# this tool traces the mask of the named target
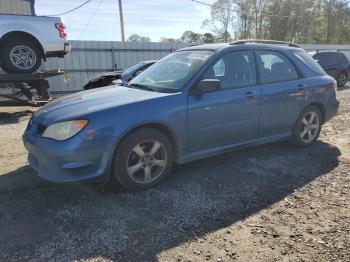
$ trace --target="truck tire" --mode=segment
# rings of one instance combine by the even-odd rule
[[[25,39],[17,38],[10,38],[7,42],[3,47],[0,57],[1,62],[1,66],[4,71],[8,73],[32,73],[36,71],[41,66],[42,60],[42,53],[40,49],[37,44]]]

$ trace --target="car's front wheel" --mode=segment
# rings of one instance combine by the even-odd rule
[[[295,145],[301,147],[306,147],[311,145],[315,143],[319,136],[321,130],[322,120],[322,115],[319,109],[315,106],[309,106],[301,113],[296,122],[292,131],[292,137],[291,142]]]
[[[337,79],[337,83],[338,87],[342,88],[343,87],[346,85],[347,81],[347,74],[343,72],[342,72],[338,75]]]
[[[30,41],[24,39],[16,38],[10,38],[4,46],[3,50],[1,52],[1,62],[2,62],[1,66],[4,71],[8,73],[31,73],[36,71],[40,66],[42,61],[42,57],[41,52],[38,46],[34,43]]]
[[[113,168],[113,175],[122,186],[129,190],[142,190],[153,186],[165,179],[172,166],[174,157],[172,144],[168,137],[157,130],[148,128],[143,128],[129,134],[119,145],[114,157]]]

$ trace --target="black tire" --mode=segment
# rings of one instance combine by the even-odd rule
[[[1,66],[4,71],[8,73],[32,73],[38,70],[41,65],[42,61],[42,53],[39,47],[34,43],[28,40],[19,38],[10,38],[5,44],[1,53]],[[21,50],[27,50],[28,53],[31,59],[32,63],[24,64],[22,62],[17,66],[12,60],[16,58],[11,59],[11,51],[12,51],[17,49],[21,47],[25,48]]]
[[[321,131],[322,123],[323,123],[322,114],[320,110],[315,106],[310,106],[306,108],[305,108],[301,114],[299,116],[292,130],[292,136],[290,142],[294,145],[300,147],[306,147],[310,146],[314,144],[318,138]],[[319,126],[317,130],[313,131],[311,130],[312,136],[309,136],[313,138],[309,141],[304,141],[308,139],[303,139],[302,137],[303,131],[304,133],[306,128],[308,134],[308,131],[311,127],[310,126],[308,130],[304,123],[303,122],[304,118],[312,115],[313,112],[317,115]]]
[[[341,88],[342,88],[346,85],[348,76],[347,75],[345,72],[341,72],[337,77],[336,82],[337,80],[337,86]]]
[[[169,138],[161,132],[157,130],[148,128],[143,128],[135,131],[130,134],[124,139],[122,141],[115,152],[112,171],[115,179],[125,188],[132,191],[143,190],[149,188],[158,184],[166,178],[172,168],[174,156],[173,150],[173,146]],[[142,158],[133,150],[140,144],[143,149],[151,155],[151,151],[147,150],[152,148],[151,141],[158,141],[161,145],[156,153],[167,157],[163,167],[153,166],[151,168],[155,174],[159,173],[158,177],[154,175],[154,180],[146,181],[146,169],[148,164],[146,164],[146,155]],[[142,162],[144,167],[139,169],[133,174],[129,176],[128,169],[128,165],[129,169],[140,164]],[[130,166],[130,162],[135,158],[135,163]],[[163,156],[157,155],[157,161]],[[155,161],[156,157],[154,157]],[[152,163],[148,165],[154,164]]]

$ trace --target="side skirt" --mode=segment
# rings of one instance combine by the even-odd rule
[[[213,148],[211,148],[199,151],[190,152],[179,156],[179,158],[176,162],[180,164],[181,164],[193,161],[210,157],[216,155],[229,152],[235,151],[239,149],[251,147],[272,142],[274,142],[286,140],[291,137],[291,133],[286,133],[275,136],[261,138],[253,140],[247,142],[243,142],[234,144],[226,145]]]

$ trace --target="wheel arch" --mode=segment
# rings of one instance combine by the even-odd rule
[[[9,39],[18,37],[23,38],[36,44],[39,48],[41,52],[43,59],[45,59],[46,58],[45,51],[42,44],[41,43],[36,37],[31,34],[27,32],[21,31],[12,31],[3,35],[0,40],[0,48],[1,50],[4,46],[4,45]]]
[[[324,123],[326,115],[326,111],[325,107],[322,103],[318,102],[313,102],[304,107],[303,112],[307,107],[314,106],[319,109],[322,115],[322,124]]]
[[[339,73],[340,74],[344,73],[348,78],[349,76],[349,74],[347,70],[346,69],[342,69]]]
[[[149,122],[143,123],[133,126],[125,131],[118,140],[117,144],[115,145],[114,152],[115,153],[118,148],[120,144],[127,136],[136,131],[143,128],[149,128],[154,129],[162,133],[168,137],[171,142],[173,146],[173,150],[176,162],[179,157],[179,140],[172,128],[168,125],[162,122],[159,122],[155,121],[153,122]]]

